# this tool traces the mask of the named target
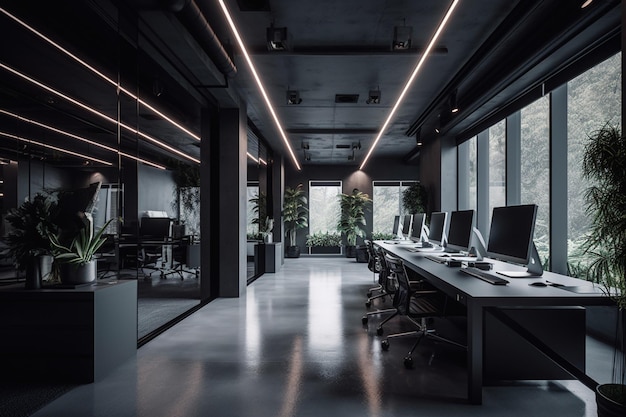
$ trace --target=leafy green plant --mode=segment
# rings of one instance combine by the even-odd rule
[[[341,235],[337,233],[325,232],[319,232],[312,235],[307,235],[306,244],[307,247],[337,247],[341,246]]]
[[[340,200],[341,215],[337,225],[337,230],[346,236],[347,246],[356,246],[357,237],[365,237],[365,231],[364,226],[366,225],[365,210],[372,202],[368,194],[362,192],[355,188],[350,195],[343,193],[338,196]]]
[[[418,182],[414,182],[405,190],[404,190],[402,198],[403,206],[407,213],[413,214],[416,213],[425,213],[427,208],[428,200],[428,196],[425,187]]]
[[[391,240],[395,238],[396,237],[394,234],[382,232],[373,232],[372,235],[372,240]]]
[[[626,405],[626,351],[625,341],[626,325],[625,321],[626,309],[626,139],[617,127],[608,123],[590,135],[583,154],[582,169],[583,177],[593,184],[585,190],[586,209],[591,221],[588,237],[583,246],[584,253],[589,257],[590,261],[587,273],[591,279],[604,285],[607,293],[615,302],[619,309],[613,372],[613,384],[602,384],[597,390],[619,404]]]
[[[308,210],[306,206],[307,202],[308,202],[303,190],[302,184],[300,184],[294,188],[286,187],[284,194],[283,211],[282,213],[286,231],[286,235],[288,240],[289,246],[296,246],[296,237],[297,229],[307,227],[308,225],[308,220],[307,216]]]
[[[28,264],[32,262],[35,257],[42,255],[50,255],[52,252],[52,246],[48,236],[58,232],[58,227],[53,220],[58,207],[56,199],[50,195],[36,194],[32,200],[26,201],[18,208],[9,210],[6,219],[13,229],[7,237],[7,242],[9,246],[9,253],[15,260],[18,270],[25,270]]]
[[[59,242],[58,236],[52,234],[49,236],[53,249],[54,258],[61,263],[66,263],[76,265],[84,265],[92,261],[95,254],[105,242],[106,238],[103,234],[107,227],[114,219],[111,219],[94,235],[91,227],[86,227],[81,229],[71,242],[68,247]]]
[[[259,234],[264,235],[269,231],[271,231],[271,227],[267,229],[268,222],[267,224],[268,219],[270,219],[267,215],[267,196],[263,191],[254,195],[249,201],[252,205],[252,210],[255,216],[250,223],[258,225]],[[272,221],[272,227],[273,225],[273,218]]]

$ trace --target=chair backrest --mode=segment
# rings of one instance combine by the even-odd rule
[[[409,311],[411,298],[411,288],[402,260],[386,253],[384,259],[390,274],[394,277],[393,279],[397,280],[398,287],[394,295],[393,302],[394,307],[398,310],[399,314],[403,315],[407,315]]]
[[[379,262],[380,269],[378,283],[384,288],[386,292],[391,293],[395,292],[395,287],[389,287],[388,277],[389,275],[389,269],[385,261],[385,254],[383,249],[379,247],[374,247],[374,252],[375,252]]]
[[[373,243],[369,240],[365,240],[365,243],[369,259],[368,260],[368,269],[375,273],[379,273],[381,268],[380,265],[380,261],[377,255],[374,250]]]

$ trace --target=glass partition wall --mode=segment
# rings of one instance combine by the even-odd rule
[[[94,231],[106,226],[107,240],[98,254],[97,279],[133,279],[138,281],[138,340],[147,338],[158,329],[200,303],[200,202],[199,198],[200,116],[204,103],[186,84],[163,67],[143,38],[118,22],[135,18],[108,11],[96,11],[87,4],[73,4],[60,15],[58,2],[38,4],[37,9],[16,2],[0,12],[0,27],[5,39],[0,67],[0,194],[2,222],[0,231],[3,245],[11,227],[6,220],[7,211],[40,194],[55,196],[63,192],[79,190],[96,183],[99,188],[92,213]],[[0,264],[2,283],[22,281],[22,275],[5,256]]]

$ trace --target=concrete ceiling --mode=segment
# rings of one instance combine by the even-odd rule
[[[360,165],[449,6],[452,0],[225,0],[300,164]],[[614,42],[621,30],[620,1],[597,0],[584,11],[578,1],[461,0],[371,157],[417,165],[419,152],[418,139],[427,143],[445,135],[458,140],[504,109],[503,104],[540,86],[555,69],[566,72],[574,57],[599,44]],[[226,108],[246,102],[252,148],[262,150],[264,143],[286,156],[286,149],[216,0],[155,0],[34,2],[16,2],[6,8],[87,59],[159,105],[168,114],[199,134],[201,108],[210,105]],[[68,71],[68,60],[41,46],[41,42],[2,15],[2,38],[2,62],[56,86],[114,116],[118,107],[133,109],[132,101],[117,103],[115,92],[85,72]],[[2,70],[0,78],[0,103],[4,109],[18,109],[22,114],[69,125],[78,124],[99,141],[116,146],[116,128],[57,99],[53,100],[37,88],[16,81],[16,77]],[[199,143],[141,107],[134,110],[135,119],[128,122],[199,159]],[[280,52],[268,50],[266,32],[271,27],[286,28],[288,49]],[[411,27],[411,45],[408,50],[392,51],[395,27]],[[156,158],[164,151],[140,140],[139,153]],[[449,111],[449,96],[456,90],[461,111],[453,116]],[[139,147],[135,135],[127,134],[121,145],[131,151]],[[287,104],[287,90],[298,91],[301,104]],[[380,92],[380,103],[367,104],[366,99],[373,90]],[[336,95],[358,96],[355,102],[337,102]],[[155,95],[155,79],[163,87],[164,95]],[[200,11],[201,19],[189,12],[194,8]],[[11,125],[0,115],[4,126]],[[222,46],[229,53],[220,55]]]

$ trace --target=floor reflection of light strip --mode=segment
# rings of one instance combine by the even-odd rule
[[[112,152],[117,154],[118,150],[114,148],[71,133],[45,124],[16,114],[2,109],[0,109],[0,113],[17,119],[21,121],[35,125],[75,139]],[[163,170],[167,169],[163,166],[122,152],[118,152],[123,156]]]
[[[280,122],[262,83],[260,78],[252,61],[248,54],[242,39],[234,22],[223,0],[219,0],[219,3],[233,33],[241,50],[253,76],[262,95],[269,111],[293,161],[299,172],[301,169]]]
[[[90,160],[101,163],[108,166],[114,165],[110,162],[102,160],[89,156],[68,150],[43,143],[33,140],[25,138],[15,135],[0,131],[0,135],[14,139],[31,144],[54,150],[76,156],[83,159]]]
[[[64,94],[4,64],[0,62],[0,67],[23,79],[28,81],[47,91],[68,101],[75,105],[116,125],[120,126],[134,134],[138,135],[162,148],[199,164],[201,161],[160,141],[142,132],[112,118]]]
[[[418,62],[413,72],[406,83],[404,88],[401,93],[380,130],[373,144],[370,148],[359,168],[361,170],[363,169],[368,160],[381,138],[407,92],[425,61],[430,53],[456,6],[459,0],[453,0],[452,3],[447,11],[428,45]]]
[[[104,80],[111,84],[116,88],[118,87],[117,82],[83,60],[61,46],[37,30],[4,9],[0,7],[0,11],[8,17],[31,32],[39,37],[94,73]],[[145,106],[158,115],[186,133],[196,140],[201,141],[200,137],[175,121],[134,94],[120,85],[120,90],[133,99]]]

